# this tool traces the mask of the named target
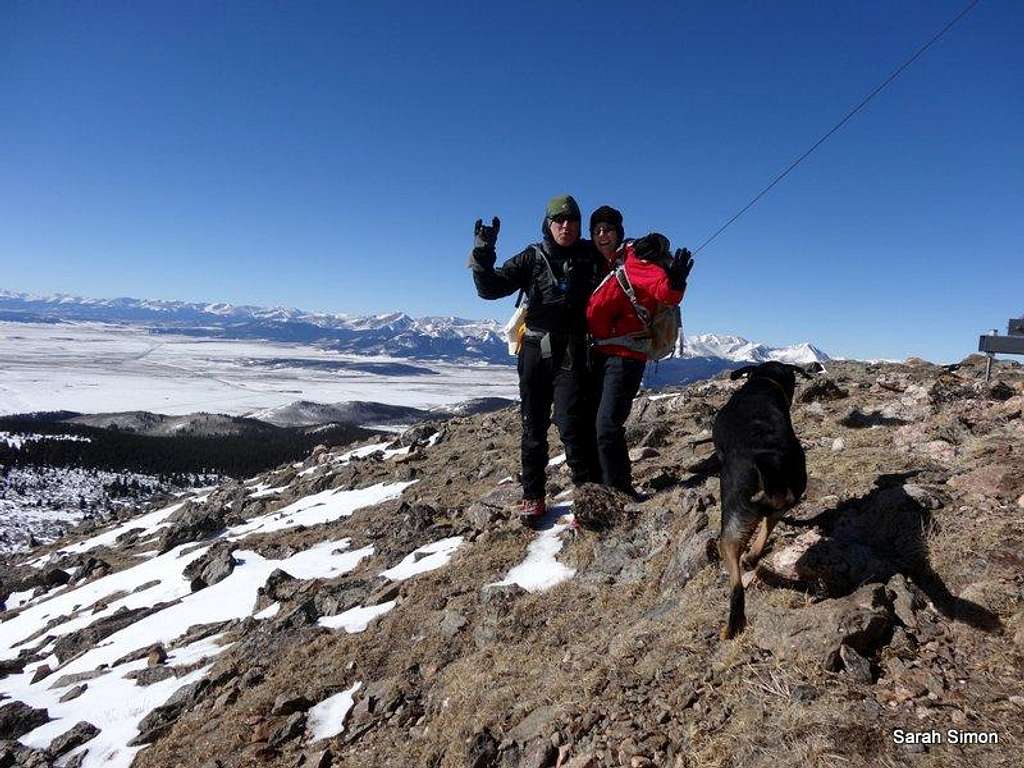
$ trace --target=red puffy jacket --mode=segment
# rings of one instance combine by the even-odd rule
[[[595,340],[608,339],[646,331],[630,300],[612,272],[599,286],[590,297],[587,309],[588,330]],[[634,253],[632,241],[627,241],[623,247],[625,252],[624,265],[626,275],[640,304],[653,315],[659,304],[675,305],[681,301],[684,292],[671,288],[666,270],[657,264],[639,259]],[[642,352],[617,345],[602,345],[597,347],[603,354],[644,360],[648,357]]]

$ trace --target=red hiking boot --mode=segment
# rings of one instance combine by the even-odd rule
[[[525,498],[521,500],[518,510],[518,514],[522,523],[527,526],[531,526],[547,512],[544,498],[534,499]]]

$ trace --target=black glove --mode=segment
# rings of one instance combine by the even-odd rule
[[[633,246],[634,252],[637,257],[643,260],[658,263],[667,264],[670,258],[670,247],[668,239],[664,235],[655,232],[644,236],[634,241]]]
[[[500,219],[497,217],[493,217],[491,226],[487,226],[483,224],[481,219],[477,219],[475,223],[474,234],[474,248],[480,248],[484,247],[493,249],[496,244],[498,233],[500,229]]]
[[[488,271],[492,270],[496,261],[495,245],[500,227],[500,221],[499,217],[493,217],[491,226],[485,226],[480,218],[476,220],[474,228],[474,245],[467,266],[476,271]]]
[[[671,287],[675,290],[681,291],[685,291],[688,276],[694,264],[694,260],[690,251],[684,247],[676,250],[670,266],[667,270]]]

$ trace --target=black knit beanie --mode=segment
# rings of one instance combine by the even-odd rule
[[[610,206],[604,205],[595,210],[590,217],[590,234],[593,239],[594,228],[600,223],[612,224],[616,229],[620,243],[624,240],[623,217],[620,211]]]

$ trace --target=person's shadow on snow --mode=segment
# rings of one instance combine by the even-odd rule
[[[538,517],[530,520],[528,526],[532,530],[539,533],[552,530],[557,524],[567,524],[570,520],[561,518],[567,518],[572,512],[572,507],[570,503],[563,502],[552,506],[547,509],[544,515]]]

